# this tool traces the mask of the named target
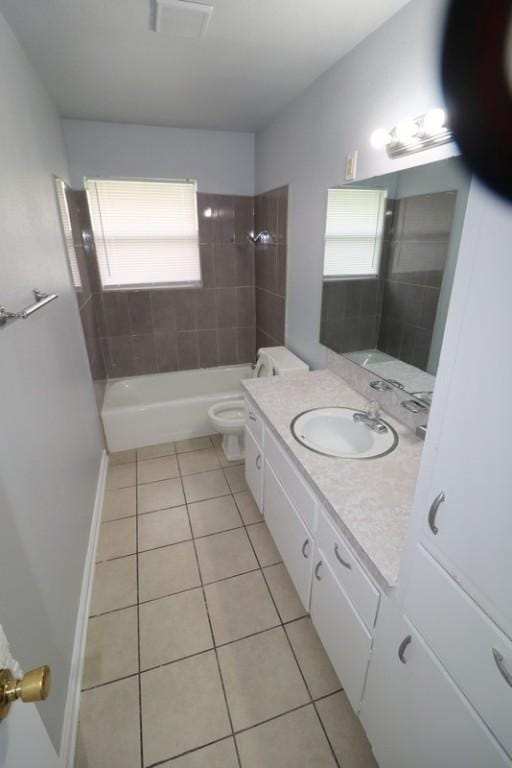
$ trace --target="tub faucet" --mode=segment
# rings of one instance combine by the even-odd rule
[[[369,428],[378,433],[382,434],[388,431],[387,427],[379,419],[379,407],[377,401],[370,401],[367,412],[366,413],[360,412],[354,413],[353,420],[364,424]]]

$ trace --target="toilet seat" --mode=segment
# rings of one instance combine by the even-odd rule
[[[230,429],[240,430],[244,426],[245,420],[245,402],[243,398],[233,400],[222,401],[210,407],[208,413],[213,423],[223,430]]]
[[[208,411],[209,418],[216,431],[223,435],[223,440],[222,445],[224,453],[228,461],[240,460],[244,458],[243,442],[243,433],[245,421],[246,409],[244,398],[235,399],[222,401],[211,406]]]
[[[244,433],[246,410],[245,398],[241,397],[236,399],[220,401],[209,408],[208,413],[213,429],[222,435],[222,448],[228,461],[239,461],[244,459]],[[308,366],[283,346],[276,347],[260,348],[257,354],[257,360],[252,372],[252,378],[272,377],[278,374],[297,371],[308,370]]]

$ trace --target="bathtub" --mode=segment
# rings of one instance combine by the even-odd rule
[[[241,380],[252,376],[251,366],[246,365],[233,366],[137,376],[124,379],[113,379],[108,382],[102,409],[102,417],[108,450],[112,452],[149,445],[212,434],[213,430],[208,417],[208,408],[218,401],[242,396]]]

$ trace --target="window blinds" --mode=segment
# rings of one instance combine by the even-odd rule
[[[200,285],[201,278],[196,197],[196,183],[192,181],[154,181],[86,179],[86,187],[101,279],[105,288]]]
[[[56,177],[55,181],[58,205],[59,207],[62,231],[73,283],[75,288],[81,288],[81,281],[74,243],[68,205],[66,195],[66,185],[62,179]]]
[[[360,276],[373,276],[378,275],[382,242],[386,194],[385,190],[350,188],[328,190],[327,218],[325,235],[324,278],[329,279]]]

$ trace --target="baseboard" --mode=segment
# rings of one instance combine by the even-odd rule
[[[108,466],[108,454],[104,449],[101,460],[88,546],[84,569],[73,651],[66,706],[61,743],[59,765],[63,768],[73,768],[74,764],[81,686],[87,630],[87,625],[92,588],[95,561],[106,482]]]

